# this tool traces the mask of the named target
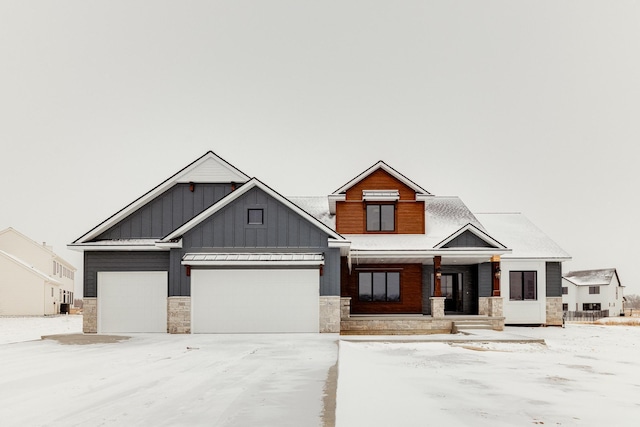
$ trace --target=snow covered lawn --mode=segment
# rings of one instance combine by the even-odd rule
[[[329,371],[336,362],[339,336],[322,334],[266,335],[191,335],[135,334],[128,340],[109,344],[65,345],[53,340],[37,340],[40,335],[80,332],[82,316],[63,316],[47,318],[0,318],[0,426],[124,425],[322,426],[324,388]],[[546,339],[547,344],[488,342],[495,334],[477,332],[486,342],[400,342],[341,340],[335,425],[340,427],[449,425],[453,426],[594,425],[636,426],[640,405],[640,326],[567,324],[567,328],[507,328],[504,334]]]
[[[485,343],[455,343],[420,342],[414,343],[341,341],[337,403],[337,426],[414,426],[437,425],[466,426],[521,426],[530,425],[637,426],[640,412],[640,326],[569,325],[565,328],[508,328],[505,332],[545,339],[547,344]]]
[[[262,335],[192,335],[134,334],[131,339],[111,344],[64,345],[52,340],[30,341],[0,345],[0,426],[19,426],[134,425],[165,426],[320,426],[323,407],[323,391],[329,370],[337,361],[337,335],[322,334]],[[21,318],[31,329],[20,334],[17,318],[0,318],[0,342],[16,341],[20,335],[27,339],[49,322],[47,333],[56,333],[54,324],[65,330],[67,318],[61,316],[57,318]],[[14,338],[4,338],[5,332]]]

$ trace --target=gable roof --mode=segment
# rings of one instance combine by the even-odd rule
[[[209,151],[202,156],[173,175],[154,188],[137,199],[74,241],[73,243],[84,243],[96,237],[134,212],[176,184],[181,183],[232,183],[230,182],[243,183],[248,182],[250,178],[245,174],[218,156],[213,151]]]
[[[609,268],[607,269],[598,269],[590,270],[574,271],[564,274],[563,278],[578,286],[605,286],[611,284],[614,276],[617,278],[621,287],[620,281],[615,268]]]
[[[77,269],[73,265],[57,254],[53,251],[51,247],[39,243],[11,227],[5,229],[0,231],[0,235],[6,234],[10,233],[15,235],[27,242],[34,247],[38,249],[55,258],[59,262],[75,272]]]
[[[30,265],[26,262],[4,251],[0,250],[0,256],[5,258],[13,262],[19,266],[26,270],[32,274],[39,277],[44,280],[50,283],[61,285],[62,283],[56,279],[50,276],[38,269]]]
[[[493,238],[485,232],[481,230],[473,224],[469,223],[462,227],[440,242],[435,245],[434,248],[443,248],[460,236],[467,232],[470,232],[482,241],[494,248],[507,249],[505,246]]]
[[[253,178],[246,183],[220,200],[216,203],[175,230],[159,241],[162,243],[167,243],[180,238],[187,232],[223,208],[249,191],[254,188],[258,188],[289,208],[327,234],[332,238],[336,240],[345,241],[344,237],[339,234],[333,229],[310,214],[256,178]]]
[[[379,169],[383,170],[415,191],[417,194],[430,195],[432,194],[408,178],[387,164],[383,161],[379,161],[369,168],[361,173],[331,194],[335,195],[344,193],[349,189]]]

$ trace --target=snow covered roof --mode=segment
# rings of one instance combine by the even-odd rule
[[[62,285],[62,283],[54,278],[50,276],[38,269],[32,266],[26,262],[4,251],[0,250],[0,255],[14,262],[23,268],[29,271],[33,274],[39,277],[48,282],[59,285]]]
[[[65,265],[65,266],[74,272],[78,270],[70,263],[57,254],[53,251],[52,247],[37,242],[25,235],[21,233],[17,230],[12,227],[9,227],[5,229],[0,231],[0,235],[7,234],[12,234],[19,237],[33,246],[55,258],[58,262]]]
[[[527,259],[540,259],[557,260],[562,261],[571,259],[570,255],[561,248],[521,213],[476,213],[475,216],[484,226],[489,234],[508,247],[512,249],[512,253],[504,256],[502,258]]]
[[[617,276],[616,268],[609,268],[607,269],[600,269],[590,270],[574,271],[564,274],[563,278],[578,286],[605,286],[611,284],[614,275]]]
[[[292,202],[326,225],[335,230],[335,214],[330,214],[328,198],[325,196],[292,196],[287,198]]]
[[[86,242],[94,238],[170,188],[179,183],[232,183],[230,182],[244,183],[251,178],[221,158],[211,151],[209,151],[199,158],[160,184],[113,215],[73,242],[74,243],[81,243]]]
[[[194,266],[229,265],[320,265],[324,264],[324,256],[320,253],[186,253],[182,260],[182,264]]]

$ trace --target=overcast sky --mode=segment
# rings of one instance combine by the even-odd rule
[[[631,0],[519,1],[440,0],[230,1],[4,1],[0,1],[0,230],[11,226],[37,241],[47,241],[60,254],[80,268],[82,256],[64,246],[209,150],[285,195],[327,195],[378,160],[384,160],[435,195],[459,195],[474,212],[522,212],[574,257],[563,270],[617,267],[627,293],[640,293],[640,271],[637,266],[640,119],[640,2]]]

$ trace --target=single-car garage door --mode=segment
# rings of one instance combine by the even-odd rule
[[[98,333],[147,332],[167,332],[167,311],[168,277],[167,272],[98,272],[97,282]]]
[[[191,270],[192,328],[193,333],[264,333],[319,332],[319,270],[315,269],[246,269]]]

